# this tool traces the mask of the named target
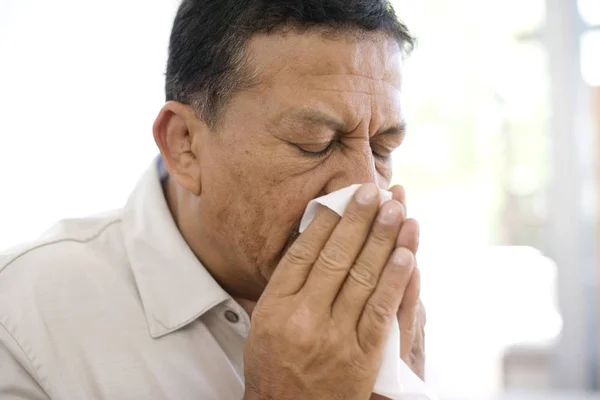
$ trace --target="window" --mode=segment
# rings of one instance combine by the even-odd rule
[[[395,0],[396,13],[418,37],[416,52],[407,59],[403,83],[404,106],[408,123],[408,134],[404,144],[395,155],[395,181],[407,186],[409,214],[421,221],[422,245],[419,258],[423,279],[423,299],[428,309],[428,379],[441,394],[461,398],[485,398],[502,389],[503,351],[511,345],[525,341],[543,343],[554,338],[561,329],[561,319],[554,305],[555,264],[535,249],[542,248],[544,222],[547,217],[544,202],[548,173],[549,141],[548,137],[549,79],[547,54],[543,45],[536,40],[536,33],[545,23],[545,2],[541,0],[518,1],[476,0]],[[515,288],[509,300],[506,295],[506,287]],[[515,278],[518,274],[520,282],[517,290]]]

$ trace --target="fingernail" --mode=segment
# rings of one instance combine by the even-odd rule
[[[357,191],[355,197],[356,201],[361,204],[365,205],[372,204],[377,200],[379,189],[372,183],[366,183],[361,186]]]
[[[411,265],[413,256],[409,250],[405,248],[398,248],[393,251],[392,260],[393,264],[400,267],[407,267]]]
[[[402,206],[399,202],[393,201],[387,201],[384,205],[380,211],[378,218],[380,222],[387,225],[391,225],[399,222],[403,211]]]

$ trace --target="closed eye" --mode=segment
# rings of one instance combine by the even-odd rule
[[[328,155],[334,148],[338,144],[338,140],[333,140],[320,149],[308,149],[307,146],[295,145],[303,154],[309,157],[318,158],[322,158]],[[372,148],[372,153],[375,158],[385,161],[387,161],[394,149],[388,149],[381,146],[374,145]]]
[[[392,153],[395,149],[395,147],[391,148],[386,147],[378,145],[372,145],[372,153],[375,158],[380,159],[386,161],[389,159]]]
[[[320,148],[307,148],[311,146],[295,145],[304,155],[315,158],[322,158],[328,155],[334,147],[338,140],[332,140],[323,147],[319,149]]]
[[[387,155],[379,154],[378,152],[374,151],[372,152],[374,157],[379,159],[386,160],[389,158],[389,155]]]

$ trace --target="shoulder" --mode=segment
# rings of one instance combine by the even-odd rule
[[[110,347],[117,344],[124,331],[147,332],[146,320],[141,308],[123,237],[122,211],[117,211],[88,218],[61,221],[38,240],[0,254],[0,332],[0,348],[4,347],[13,359],[14,368],[27,372],[54,397],[64,397],[60,391],[80,390],[79,384],[93,375],[85,367],[104,360],[103,356],[111,356]],[[144,335],[132,335],[136,340]]]
[[[115,233],[120,229],[121,215],[120,210],[87,218],[63,220],[58,223],[48,231],[39,239],[33,242],[17,246],[0,253],[0,285],[7,279],[12,278],[14,274],[19,275],[35,271],[42,272],[52,265],[66,267],[78,258],[86,258],[90,256],[94,248],[110,245],[111,236],[116,240]]]
[[[23,312],[28,309],[45,308],[55,306],[63,299],[67,301],[78,301],[78,292],[89,290],[90,285],[102,284],[112,275],[123,269],[127,259],[121,232],[121,211],[116,211],[88,218],[61,221],[37,241],[11,249],[0,254],[0,320],[8,314]]]

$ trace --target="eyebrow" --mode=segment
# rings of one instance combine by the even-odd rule
[[[290,118],[317,125],[326,126],[337,132],[344,132],[348,131],[346,124],[334,117],[318,110],[310,109],[302,109],[287,116]],[[404,120],[399,123],[391,126],[380,132],[378,132],[373,136],[399,135],[401,140],[404,139],[406,132],[406,124]]]
[[[317,110],[309,109],[305,109],[293,113],[289,117],[297,120],[301,120],[315,125],[321,125],[326,126],[337,132],[344,132],[346,129],[346,125],[341,121],[332,116]]]

